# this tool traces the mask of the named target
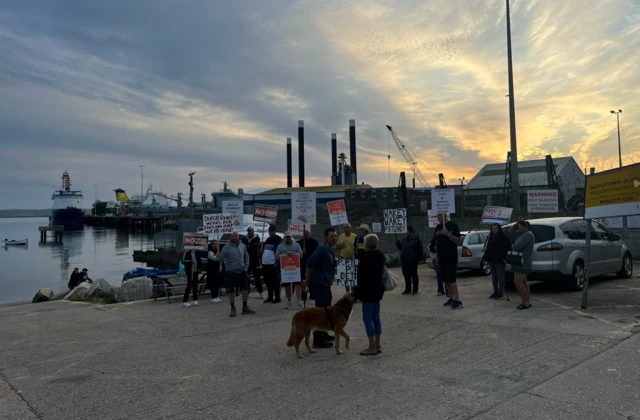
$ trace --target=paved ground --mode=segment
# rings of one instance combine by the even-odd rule
[[[352,338],[352,349],[340,357],[326,349],[300,360],[285,345],[290,329],[291,314],[280,305],[264,304],[253,296],[249,301],[258,314],[228,318],[228,304],[213,305],[206,298],[198,308],[181,309],[177,303],[169,305],[163,300],[104,306],[59,302],[0,307],[0,419],[302,419],[354,418],[361,419],[640,419],[640,335],[640,279],[596,281],[591,288],[589,310],[580,311],[580,295],[540,284],[533,284],[533,309],[516,311],[517,299],[489,302],[490,278],[460,275],[460,288],[465,308],[456,312],[442,307],[444,299],[436,297],[433,273],[422,268],[422,288],[419,296],[400,296],[401,287],[385,296],[382,304],[383,354],[371,357],[358,356],[366,341],[358,306],[347,329]]]

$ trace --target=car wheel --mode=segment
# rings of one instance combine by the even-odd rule
[[[585,276],[584,264],[582,260],[577,260],[574,264],[571,276],[567,278],[567,284],[570,289],[576,291],[580,291],[584,288]]]
[[[631,255],[628,253],[626,253],[623,259],[622,266],[621,270],[617,273],[618,278],[625,279],[631,278],[633,274],[633,263]]]
[[[489,263],[483,258],[481,261],[480,268],[480,272],[484,275],[490,275],[491,273],[491,268]]]

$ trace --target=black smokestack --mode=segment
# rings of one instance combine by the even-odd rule
[[[305,187],[305,180],[304,157],[304,121],[299,119],[298,124],[299,124],[298,131],[298,151],[299,157],[298,155],[299,171],[299,187]]]
[[[356,152],[356,139],[355,120],[349,120],[349,131],[350,151],[350,155],[351,169],[353,176],[353,185],[358,183],[357,179]]]
[[[292,188],[292,149],[291,138],[287,138],[287,143],[286,147],[287,155],[287,188]]]
[[[332,133],[331,136],[331,145],[332,167],[332,185],[337,185],[337,140],[336,133]]]

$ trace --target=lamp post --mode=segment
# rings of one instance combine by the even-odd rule
[[[467,180],[464,176],[462,178],[458,178],[461,183],[462,188],[461,189],[461,215],[463,219],[464,217],[465,198],[464,189],[464,185]]]
[[[617,110],[619,111],[611,110],[611,114],[616,114],[617,122],[617,129],[618,141],[619,161],[619,166],[622,167],[621,148],[620,128],[619,119],[619,114],[623,112],[622,111],[621,109]]]
[[[143,190],[143,168],[146,166],[144,165],[139,165],[139,166],[141,170],[141,201],[144,201]]]

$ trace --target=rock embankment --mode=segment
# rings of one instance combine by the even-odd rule
[[[136,301],[150,299],[153,293],[153,280],[147,277],[141,277],[128,280],[118,287],[112,285],[102,278],[96,280],[92,283],[83,282],[73,289],[64,295],[63,300],[88,302],[97,303],[115,303]],[[47,302],[45,301],[54,300],[54,292],[50,289],[42,288],[37,292],[31,303]]]

